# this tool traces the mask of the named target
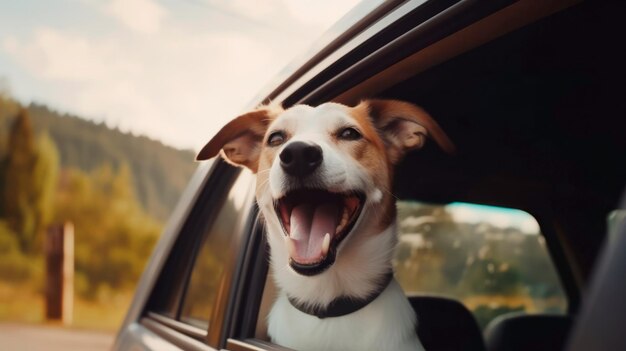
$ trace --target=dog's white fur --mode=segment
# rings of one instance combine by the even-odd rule
[[[352,108],[340,104],[328,103],[315,107],[298,105],[286,110],[264,111],[260,119],[252,115],[228,125],[200,152],[199,159],[211,157],[221,148],[225,158],[236,164],[245,165],[257,173],[257,201],[266,221],[267,237],[271,250],[271,268],[280,293],[268,317],[268,333],[277,344],[300,350],[424,350],[415,332],[416,316],[398,283],[394,279],[375,300],[361,309],[345,316],[321,319],[302,312],[292,306],[286,296],[309,306],[326,306],[334,299],[340,296],[364,298],[377,288],[377,284],[392,268],[391,260],[397,240],[395,221],[391,221],[385,228],[379,224],[384,223],[382,205],[393,205],[390,195],[392,165],[407,151],[421,147],[426,134],[430,132],[444,149],[451,149],[452,145],[435,123],[420,109],[413,105],[395,101],[377,101],[379,113],[391,121],[394,113],[400,114],[393,124],[366,126],[354,114],[366,112],[374,104]],[[283,171],[278,158],[280,151],[296,140],[319,145],[323,153],[323,161],[309,185],[340,193],[358,189],[367,196],[359,218],[351,231],[338,246],[335,263],[319,275],[308,276],[298,274],[289,265],[289,256],[282,227],[273,202],[293,188],[288,175]],[[391,167],[370,170],[356,157],[353,143],[336,140],[337,130],[346,126],[355,126],[360,129],[371,129],[367,141],[377,145],[376,152],[370,153],[384,160],[374,160]],[[267,143],[268,134],[276,130],[286,131],[288,135],[286,142],[271,150],[258,142],[260,134],[264,132],[263,143]],[[385,130],[389,135],[379,136],[384,142],[375,143],[371,130]]]
[[[304,313],[294,308],[288,301],[284,292],[288,291],[291,296],[297,296],[303,301],[310,297],[314,300],[330,300],[350,290],[360,294],[364,291],[371,291],[375,286],[368,286],[366,276],[378,276],[375,272],[384,275],[391,259],[392,251],[385,248],[394,248],[396,227],[392,226],[379,235],[375,236],[371,240],[360,242],[351,253],[353,261],[341,260],[336,263],[346,267],[334,266],[318,276],[310,277],[296,276],[300,279],[291,279],[295,274],[288,266],[272,260],[272,267],[276,276],[276,282],[282,291],[272,309],[268,319],[268,333],[278,344],[300,350],[423,350],[415,332],[416,316],[398,283],[394,279],[378,298],[363,308],[353,313],[340,317],[321,319]],[[359,272],[359,277],[352,276],[350,271],[343,270],[359,262],[366,264]],[[307,278],[311,279],[312,283],[307,283]]]

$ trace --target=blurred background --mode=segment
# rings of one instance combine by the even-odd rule
[[[490,322],[499,316],[510,313],[562,315],[567,314],[567,299],[538,223],[529,213],[517,209],[458,202],[447,204],[431,204],[410,200],[397,200],[399,241],[394,260],[395,277],[407,294],[443,295],[461,302],[471,311],[481,329],[485,329]]]
[[[261,0],[257,1],[177,0],[23,0],[0,2],[0,344],[10,349],[36,349],[42,344],[48,349],[82,348],[91,350],[108,348],[130,302],[135,285],[169,215],[195,167],[194,154],[225,123],[249,105],[254,96],[355,4],[357,0]],[[70,265],[59,263],[58,255],[65,250],[73,258]],[[63,296],[50,296],[50,285],[65,286]],[[63,312],[48,306],[66,298]]]

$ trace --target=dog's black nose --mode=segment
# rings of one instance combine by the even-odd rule
[[[294,141],[285,147],[282,151],[279,156],[281,162],[281,166],[286,173],[293,176],[302,177],[309,175],[320,165],[323,159],[322,150],[320,146],[313,144],[308,144],[304,142]]]

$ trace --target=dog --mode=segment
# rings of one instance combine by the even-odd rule
[[[299,350],[424,350],[416,333],[416,315],[392,273],[392,255],[397,242],[395,197],[391,192],[394,168],[407,152],[422,148],[428,138],[433,139],[445,152],[454,153],[454,145],[435,121],[420,107],[404,101],[372,99],[365,100],[353,107],[331,102],[316,106],[296,105],[287,109],[277,106],[264,106],[236,118],[224,126],[197,155],[198,160],[210,159],[220,153],[224,159],[234,165],[247,167],[256,174],[256,200],[265,221],[270,253],[270,267],[280,292],[268,317],[268,333],[274,343]]]

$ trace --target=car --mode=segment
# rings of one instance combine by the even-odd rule
[[[399,99],[420,105],[436,119],[457,146],[458,152],[450,157],[431,145],[407,157],[396,170],[394,194],[398,199],[400,237],[395,261],[396,275],[418,315],[417,333],[427,350],[536,350],[621,349],[625,341],[618,328],[626,317],[623,300],[607,291],[623,291],[624,248],[624,212],[619,200],[626,185],[626,118],[624,102],[624,6],[621,2],[504,0],[488,1],[456,0],[362,2],[319,41],[309,55],[293,62],[249,107],[273,101],[287,107],[301,103],[316,105],[330,100],[351,105],[370,97]],[[276,288],[268,270],[268,250],[254,197],[254,175],[217,158],[198,166],[151,257],[114,344],[114,350],[186,349],[191,350],[286,350],[271,342],[266,333],[266,319]],[[613,312],[607,322],[603,322],[601,310]]]

